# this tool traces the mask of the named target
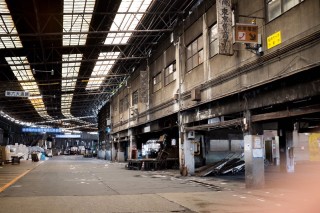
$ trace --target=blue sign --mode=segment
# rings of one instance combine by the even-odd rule
[[[22,132],[27,132],[38,133],[47,132],[56,133],[60,133],[61,131],[61,129],[59,128],[22,128]]]

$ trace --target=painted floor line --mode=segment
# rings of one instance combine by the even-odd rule
[[[44,162],[40,162],[38,165],[31,169],[29,169],[20,175],[16,177],[12,180],[0,188],[0,193],[1,193],[6,189],[12,185],[21,178],[31,171],[42,163]]]

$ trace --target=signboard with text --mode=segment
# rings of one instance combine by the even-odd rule
[[[237,23],[235,29],[235,42],[244,43],[258,43],[258,26],[254,24],[247,24]]]
[[[216,2],[217,14],[217,18],[218,36],[219,50],[219,54],[224,55],[233,55],[233,42],[232,21],[232,17],[231,0],[217,0]]]
[[[281,42],[281,32],[279,31],[267,37],[267,48],[269,49],[274,47],[280,44],[281,44],[282,40]]]
[[[10,97],[29,97],[29,92],[27,91],[5,91],[5,96]]]

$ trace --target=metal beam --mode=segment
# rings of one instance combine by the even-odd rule
[[[199,126],[185,127],[184,129],[188,131],[196,130],[201,131],[209,131],[214,129],[218,129],[233,126],[240,126],[242,121],[242,118],[236,118],[238,119],[234,119],[226,121],[222,121],[217,123],[211,124],[197,125]]]
[[[73,35],[77,35],[81,34],[82,35],[87,34],[91,35],[92,34],[99,34],[118,33],[150,33],[167,32],[171,32],[174,30],[172,29],[145,29],[143,30],[125,30],[117,31],[119,30],[103,31],[98,31],[78,32],[66,32],[46,33],[20,33],[4,34],[0,34],[0,37],[10,37],[14,36],[25,37],[37,37],[42,36],[40,37],[49,36],[54,36]]]
[[[105,61],[115,61],[132,60],[138,60],[145,59],[148,57],[122,57],[124,58],[106,59],[90,59],[78,60],[60,61],[55,61],[39,62],[23,63],[19,64],[19,66],[26,65],[38,65],[55,64],[73,63],[82,62],[88,62]],[[0,67],[6,66],[10,66],[7,64],[0,64]]]
[[[282,118],[298,116],[305,115],[309,114],[316,113],[320,112],[320,104],[316,105],[314,105],[301,108],[284,110],[285,111],[280,111],[262,114],[256,115],[252,115],[251,120],[253,122],[263,121],[268,120],[278,119]]]

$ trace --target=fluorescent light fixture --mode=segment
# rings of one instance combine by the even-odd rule
[[[0,14],[1,12],[0,19],[0,34],[7,34],[8,36],[0,37],[0,49],[9,48],[21,48],[22,46],[20,39],[18,36],[9,36],[11,34],[18,34],[15,26],[13,21],[6,3],[5,0],[0,0]]]
[[[31,100],[34,99],[39,99],[43,97],[40,95],[38,96],[31,96],[27,97]]]
[[[98,135],[98,132],[88,132],[88,134],[94,135]]]
[[[152,1],[153,0],[122,0],[118,10],[118,12],[123,12],[120,14],[116,14],[116,15],[110,29],[112,31],[122,31],[135,30],[135,29],[144,15],[140,13],[145,13],[148,8]],[[120,32],[118,33],[109,33],[106,38],[104,44],[126,44],[131,36],[133,34],[131,33],[124,33]],[[139,12],[139,14],[134,14],[135,12]],[[125,12],[129,12],[128,14],[124,14]]]
[[[119,57],[120,53],[121,52],[101,52],[99,55],[98,60],[96,63],[86,87],[86,90],[95,90],[99,89],[102,83],[104,82],[105,78],[106,77],[96,77],[99,76],[107,76],[110,71],[115,63],[116,59]]]
[[[30,96],[29,99],[31,103],[34,107],[40,116],[47,119],[51,119],[51,118],[47,113],[43,100],[38,87],[32,73],[27,57],[23,56],[24,57],[5,57],[6,60],[11,69],[16,77],[20,83],[20,84],[24,91],[29,91],[30,95]],[[37,96],[40,98],[30,98],[33,96]]]
[[[95,4],[95,0],[64,0],[64,6],[63,13],[64,11],[63,20],[63,32],[72,33],[72,34],[63,35],[63,46],[80,45],[85,45],[87,37],[86,31],[87,33],[89,30],[92,14]]]

